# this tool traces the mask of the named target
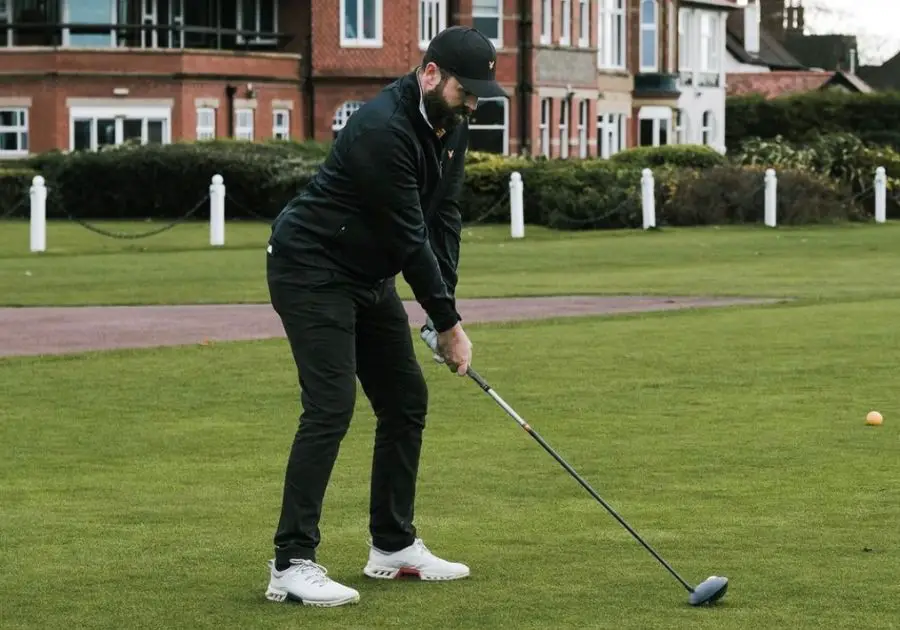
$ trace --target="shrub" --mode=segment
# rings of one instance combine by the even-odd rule
[[[226,187],[226,215],[230,217],[273,217],[311,176],[314,162],[283,147],[246,144],[228,147],[194,143],[121,148],[93,153],[76,153],[44,164],[51,185],[64,202],[64,212],[78,218],[178,218],[200,203],[199,216],[208,216],[208,202],[204,202],[213,174],[222,174]]]
[[[727,158],[711,147],[700,145],[665,145],[657,147],[636,147],[619,152],[610,157],[610,161],[619,164],[652,168],[668,165],[681,167],[698,168],[708,168],[727,164]]]
[[[39,173],[33,169],[21,167],[5,167],[0,169],[0,218],[19,217],[29,217],[30,208],[29,193],[33,178]]]
[[[701,171],[679,169],[670,171],[660,187],[662,192],[657,195],[657,224],[675,226],[761,223],[764,218],[764,167],[723,166]],[[864,219],[866,213],[847,188],[812,172],[782,168],[778,173],[777,215],[779,224],[805,224]]]
[[[900,126],[900,92],[880,92],[869,94],[860,94],[825,91],[816,91],[769,99],[756,95],[728,97],[726,101],[726,144],[730,149],[738,146],[744,138],[755,137],[770,139],[780,136],[794,142],[805,141],[819,134],[846,132],[858,135],[896,131]]]

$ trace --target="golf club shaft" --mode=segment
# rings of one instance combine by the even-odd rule
[[[634,530],[627,523],[557,452],[523,419],[493,389],[474,369],[469,368],[466,373],[483,390],[494,399],[497,404],[502,408],[552,456],[614,517],[688,590],[691,594],[695,590]]]

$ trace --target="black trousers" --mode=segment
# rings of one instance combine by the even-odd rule
[[[349,427],[356,400],[357,377],[377,417],[371,474],[369,527],[374,546],[387,552],[401,549],[413,543],[417,533],[413,524],[416,481],[428,400],[427,386],[415,355],[409,319],[392,279],[374,287],[362,285],[323,268],[298,268],[277,255],[268,254],[267,277],[272,305],[280,317],[297,367],[302,411],[286,468],[280,518],[274,538],[276,563],[283,564],[294,558],[315,559],[320,537],[319,524],[323,500],[340,444]]]

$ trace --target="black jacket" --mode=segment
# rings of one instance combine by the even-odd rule
[[[284,208],[272,226],[271,245],[303,266],[328,266],[362,282],[376,284],[401,272],[438,331],[445,331],[461,320],[455,302],[461,223],[458,201],[463,179],[468,130],[465,123],[441,139],[430,126],[420,108],[421,91],[415,71],[393,82],[352,115],[337,137],[330,154],[305,189]]]

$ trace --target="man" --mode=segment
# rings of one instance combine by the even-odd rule
[[[342,440],[352,419],[358,378],[377,418],[370,491],[370,551],[364,574],[374,579],[412,575],[424,580],[447,580],[468,577],[469,567],[438,558],[424,546],[413,524],[416,479],[427,406],[427,388],[415,355],[410,322],[395,287],[395,276],[402,273],[438,336],[438,357],[463,376],[471,359],[471,346],[454,303],[461,224],[458,206],[467,146],[467,120],[480,98],[507,96],[495,80],[496,52],[488,39],[472,28],[454,27],[442,31],[430,43],[420,67],[393,83],[351,116],[337,137],[331,153],[303,192],[290,202],[273,223],[267,258],[267,276],[272,304],[282,321],[298,371],[303,411],[289,457],[266,597],[274,601],[297,600],[309,605],[334,606],[359,601],[359,592],[330,579],[316,558],[323,497]]]

